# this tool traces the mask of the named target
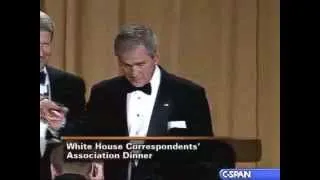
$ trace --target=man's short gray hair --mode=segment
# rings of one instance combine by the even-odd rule
[[[53,37],[54,31],[54,23],[50,16],[48,15],[44,12],[40,10],[40,31],[46,31],[51,33],[51,38]]]
[[[114,47],[115,55],[118,56],[134,48],[139,45],[142,45],[147,49],[149,56],[154,57],[157,52],[158,44],[156,35],[152,30],[152,29],[144,25],[134,24],[128,24],[130,25],[125,25],[121,27],[119,33],[116,38],[114,43]]]

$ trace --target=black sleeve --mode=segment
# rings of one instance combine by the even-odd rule
[[[103,134],[103,126],[101,126],[105,112],[107,108],[104,104],[104,96],[105,92],[102,92],[101,88],[97,86],[93,86],[90,91],[90,95],[86,108],[86,118],[88,122],[87,121],[86,133],[87,135],[98,136]]]
[[[84,113],[86,100],[85,99],[85,84],[83,80],[81,79],[77,79],[74,83],[73,89],[74,88],[72,95],[70,92],[70,103],[68,107],[69,109],[69,111],[67,115],[67,119],[70,121],[77,121],[81,119],[81,117]]]
[[[192,135],[195,136],[213,136],[214,134],[212,128],[212,123],[209,106],[208,101],[206,97],[205,90],[201,88],[195,91],[193,96],[190,96],[189,113],[191,121]]]
[[[69,110],[66,118],[67,122],[65,128],[61,129],[60,131],[60,135],[64,136],[69,135],[73,136],[78,135],[82,135],[83,133],[82,132],[85,125],[86,118],[84,118],[85,112],[85,103],[86,105],[85,92],[86,91],[84,82],[82,78],[78,78],[70,80],[69,81],[70,84],[67,87],[66,91],[70,91],[70,93],[65,93],[68,94],[64,97],[65,102],[64,106],[66,106]]]

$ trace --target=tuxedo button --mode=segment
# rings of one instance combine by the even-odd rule
[[[137,114],[137,117],[140,117],[140,114]]]
[[[136,98],[139,100],[142,98],[140,97]]]

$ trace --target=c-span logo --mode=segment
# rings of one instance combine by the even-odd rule
[[[219,173],[221,180],[244,179],[249,180],[280,180],[280,169],[221,169]]]

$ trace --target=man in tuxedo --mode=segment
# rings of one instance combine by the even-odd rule
[[[213,136],[212,123],[207,99],[204,88],[191,81],[181,78],[169,73],[158,64],[160,59],[156,35],[150,28],[142,25],[129,25],[122,27],[114,42],[114,49],[122,75],[114,78],[97,83],[92,87],[90,97],[87,106],[88,115],[91,123],[92,135],[99,136]],[[105,161],[105,179],[120,180],[135,179],[133,180],[155,179],[152,165],[140,160],[136,166],[131,162],[114,160],[110,163]]]
[[[50,180],[52,175],[51,176],[50,164],[54,163],[50,161],[51,152],[53,148],[59,145],[59,137],[62,135],[74,134],[76,129],[72,125],[78,121],[83,113],[85,108],[85,84],[82,78],[47,65],[48,60],[51,54],[51,46],[54,33],[54,24],[51,18],[44,12],[40,11],[40,180]],[[53,166],[57,172],[57,175],[62,172],[59,166]]]

